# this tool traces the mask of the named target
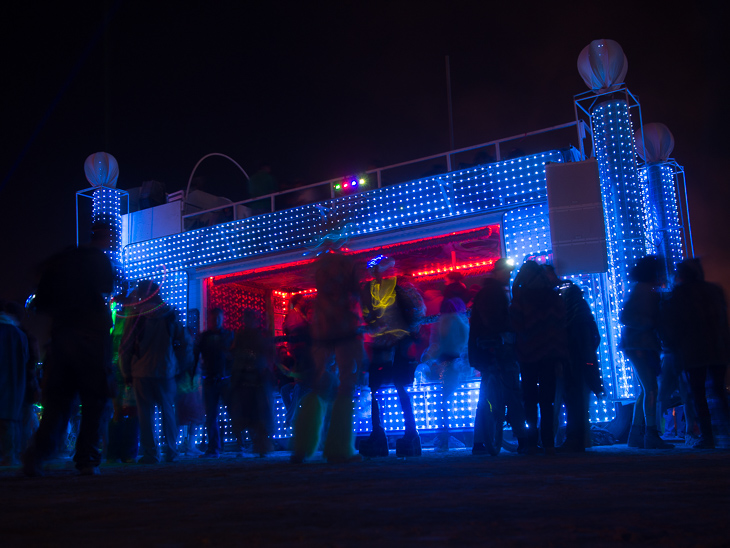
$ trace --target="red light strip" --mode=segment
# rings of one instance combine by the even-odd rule
[[[483,269],[486,267],[493,267],[497,259],[496,257],[485,261],[466,263],[461,265],[451,266],[443,266],[419,271],[414,273],[414,277],[430,277],[439,276],[454,271],[467,271],[473,269]]]
[[[499,225],[487,225],[489,226],[449,233],[437,236],[433,236],[356,251],[345,249],[347,255],[367,255],[397,247],[446,238],[452,238],[468,234],[486,233],[483,237],[488,238],[499,231]],[[316,259],[312,258],[299,261],[219,276],[210,277],[209,281],[216,284],[235,279],[243,279],[256,274],[274,271],[313,263]],[[433,267],[414,273],[414,277],[436,277],[455,270],[484,269],[492,266],[497,258],[479,262],[466,263],[461,265]],[[316,289],[311,288],[297,293],[316,293]],[[285,292],[277,292],[283,296]],[[296,293],[286,293],[290,296]]]

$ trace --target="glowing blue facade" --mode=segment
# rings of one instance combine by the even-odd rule
[[[183,320],[188,309],[204,305],[200,279],[262,267],[271,268],[300,259],[327,238],[346,238],[353,243],[366,239],[386,239],[390,242],[409,242],[428,235],[441,236],[459,229],[481,227],[497,223],[501,228],[504,255],[520,264],[527,256],[548,260],[551,253],[545,163],[570,161],[572,155],[557,150],[501,161],[310,204],[128,245],[123,252],[124,276],[129,283],[148,278],[160,283],[162,297],[179,310]],[[673,180],[660,165],[640,170],[637,166],[628,103],[614,100],[598,104],[592,111],[591,123],[603,197],[610,265],[607,275],[584,275],[571,278],[581,286],[596,317],[603,339],[600,354],[606,399],[592,402],[590,410],[592,422],[611,421],[615,415],[614,402],[634,396],[633,374],[615,345],[619,336],[618,314],[627,285],[627,274],[638,258],[652,250],[647,246],[661,235],[674,261],[683,255]],[[451,429],[471,429],[478,395],[478,383],[466,381],[449,401]],[[424,384],[411,388],[418,429],[427,430],[438,428],[434,420],[440,386]],[[385,428],[389,431],[402,430],[403,424],[396,393],[385,390],[379,395]],[[369,432],[369,392],[356,393],[356,432]],[[659,177],[660,183],[650,188],[661,189],[662,207],[648,208],[647,203],[655,201],[646,182],[653,177]],[[279,401],[277,438],[290,436],[290,429],[285,425],[283,405]],[[234,440],[230,430],[225,440]]]

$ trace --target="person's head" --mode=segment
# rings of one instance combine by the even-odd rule
[[[381,282],[383,278],[392,273],[395,263],[394,259],[381,255],[379,255],[367,262],[367,268],[375,280],[379,283]]]
[[[218,330],[222,329],[224,322],[224,311],[220,308],[217,307],[212,309],[208,313],[208,328],[212,330]]]
[[[159,285],[151,280],[141,280],[138,284],[136,291],[139,301],[158,303],[163,301],[159,295]]]
[[[502,285],[508,285],[512,272],[515,268],[514,263],[511,259],[503,258],[499,258],[494,264],[493,270],[491,272],[491,277],[496,280]]]
[[[303,295],[301,294],[296,294],[291,297],[291,298],[289,302],[289,307],[292,309],[296,309],[300,308],[303,303]]]
[[[456,271],[451,271],[446,274],[446,283],[448,284],[459,283],[463,283],[464,277],[463,273]]]
[[[569,280],[562,283],[561,288],[561,293],[564,299],[566,304],[569,308],[575,305],[579,301],[583,299],[583,292],[580,286]]]
[[[545,271],[540,264],[532,260],[527,260],[520,268],[513,285],[513,290],[550,288],[551,284],[547,277]]]
[[[661,265],[658,256],[652,255],[643,257],[637,261],[637,264],[629,271],[629,280],[633,282],[642,283],[647,283],[657,287],[661,282],[660,269]]]
[[[543,268],[547,277],[547,278],[553,287],[557,287],[561,284],[561,280],[557,275],[554,267],[550,264],[543,264]]]
[[[690,283],[700,281],[704,281],[704,271],[699,259],[695,258],[691,259],[687,259],[679,263],[676,268],[676,272],[675,276],[678,283]]]

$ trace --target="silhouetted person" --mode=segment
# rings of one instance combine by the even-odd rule
[[[42,400],[44,410],[40,425],[23,457],[23,470],[28,475],[41,475],[42,462],[52,457],[58,448],[65,433],[74,400],[78,396],[82,406],[82,416],[74,456],[76,467],[83,475],[98,474],[101,455],[102,414],[113,391],[114,382],[111,367],[111,314],[104,297],[113,291],[115,278],[111,262],[101,250],[110,248],[111,226],[96,222],[92,227],[91,245],[71,248],[52,258],[42,273],[34,301],[37,312],[51,317],[51,335],[44,366]]]
[[[584,298],[582,289],[571,281],[563,284],[561,292],[566,308],[567,339],[569,356],[563,369],[567,421],[565,442],[559,449],[564,452],[581,452],[585,451],[588,419],[588,396],[589,390],[598,397],[604,392],[601,379],[597,351],[601,340],[597,325],[590,307]]]
[[[120,357],[123,343],[126,323],[129,318],[133,316],[132,300],[137,298],[135,292],[128,298],[118,297],[114,299],[117,309],[114,319],[114,326],[112,332],[112,360],[117,391],[112,401],[113,405],[113,415],[108,425],[108,434],[107,461],[130,463],[136,461],[139,445],[139,422],[137,411],[136,401],[132,387],[125,383]]]
[[[355,382],[363,361],[363,344],[358,329],[360,319],[357,310],[359,280],[352,258],[336,252],[324,252],[316,259],[314,276],[317,293],[313,303],[311,330],[313,346],[312,355],[315,369],[313,377],[313,390],[302,398],[294,428],[291,462],[300,463],[313,456],[319,444],[325,412],[324,399],[331,390],[331,380],[326,371],[333,359],[338,371],[339,382],[323,453],[328,462],[337,463],[353,461],[359,458],[354,449],[353,420],[354,404],[352,399]]]
[[[515,353],[514,345],[515,335],[509,317],[509,281],[514,267],[507,259],[501,258],[495,262],[494,268],[473,300],[468,344],[470,365],[482,374],[479,397],[475,417],[473,454],[482,454],[488,451],[485,445],[484,414],[490,405],[483,376],[487,374],[494,374],[500,382],[503,398],[508,410],[509,421],[522,450],[526,450],[525,414],[520,386],[520,372]]]
[[[430,352],[435,352],[435,363],[436,375],[442,384],[440,398],[439,429],[437,450],[444,452],[449,451],[450,431],[449,425],[450,421],[449,400],[458,385],[460,371],[458,367],[462,355],[466,353],[469,334],[469,325],[464,302],[461,298],[451,297],[442,301],[437,329],[435,349],[429,348]]]
[[[510,307],[510,318],[516,334],[516,350],[521,372],[527,426],[527,452],[534,452],[537,448],[538,435],[537,408],[540,407],[540,437],[543,449],[549,454],[554,452],[554,434],[553,417],[558,367],[562,366],[568,357],[565,306],[562,299],[542,267],[534,261],[526,261],[520,269],[513,284],[513,297]]]
[[[702,266],[698,259],[687,259],[677,266],[676,276],[677,284],[673,290],[667,310],[671,339],[676,341],[677,358],[681,367],[687,371],[701,432],[701,438],[692,447],[699,449],[709,449],[715,446],[705,384],[709,376],[711,383],[711,390],[717,401],[722,425],[726,429],[730,421],[730,415],[725,387],[725,377],[730,356],[730,332],[728,325],[726,302],[722,289],[716,285],[705,281]]]
[[[273,354],[273,345],[263,328],[257,310],[245,309],[243,315],[242,327],[235,334],[231,352],[233,357],[230,386],[230,394],[227,404],[233,427],[239,446],[243,450],[243,432],[248,431],[252,439],[254,452],[262,457],[271,451],[270,435],[273,429],[273,397],[274,384],[270,365]]]
[[[422,453],[410,396],[405,387],[413,383],[416,363],[409,358],[408,351],[417,333],[425,305],[417,290],[407,291],[398,284],[398,278],[391,275],[395,260],[381,255],[368,262],[368,267],[374,279],[365,284],[362,291],[361,304],[364,319],[371,338],[369,345],[370,353],[369,382],[372,406],[372,432],[369,438],[360,443],[360,453],[366,457],[388,456],[387,437],[381,423],[381,415],[376,393],[385,385],[392,382],[396,389],[403,414],[405,432],[395,449],[398,456],[417,456]]]
[[[7,466],[15,464],[20,453],[21,432],[24,406],[26,397],[26,370],[29,359],[29,350],[27,337],[20,328],[18,320],[5,310],[5,304],[0,300],[0,466]]]
[[[132,384],[136,400],[140,426],[140,447],[142,455],[138,461],[142,464],[156,464],[160,460],[154,416],[155,405],[159,406],[165,439],[163,452],[166,462],[173,462],[178,457],[177,444],[178,431],[174,406],[178,363],[173,346],[181,328],[177,320],[175,311],[160,298],[158,284],[149,280],[143,280],[138,283],[137,293],[139,301],[134,310],[134,316],[126,322],[121,359],[126,384]]]
[[[636,398],[633,418],[627,446],[651,449],[669,449],[674,447],[660,438],[657,428],[656,407],[658,391],[657,377],[661,371],[660,353],[661,347],[658,335],[660,301],[660,297],[656,289],[660,284],[659,259],[655,256],[648,256],[640,259],[629,274],[629,280],[634,282],[620,314],[620,321],[623,328],[619,347],[630,362],[639,381],[639,391]]]
[[[214,308],[208,312],[208,329],[201,334],[194,350],[196,367],[202,356],[201,371],[205,412],[205,421],[208,440],[207,449],[202,458],[218,458],[222,449],[218,418],[220,405],[228,395],[230,388],[230,381],[232,360],[231,349],[233,342],[233,332],[224,327],[225,316],[223,310],[219,308]]]
[[[312,343],[308,313],[302,294],[293,295],[290,301],[290,308],[285,317],[283,327],[287,340],[287,354],[290,360],[288,374],[292,381],[280,387],[280,391],[287,410],[287,422],[291,424],[294,420],[298,403],[305,393],[311,390],[314,376],[314,366],[311,355]]]
[[[179,368],[176,380],[176,392],[175,407],[177,424],[183,431],[183,439],[178,450],[189,456],[199,456],[203,453],[195,445],[195,430],[205,424],[205,409],[200,371],[196,367],[194,338],[190,323],[186,326],[181,328],[181,336],[185,343],[176,347],[176,354]]]

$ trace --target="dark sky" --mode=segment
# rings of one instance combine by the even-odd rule
[[[248,7],[242,2],[147,2],[126,0],[39,6],[37,2],[4,10],[0,38],[4,77],[0,158],[0,296],[23,298],[30,292],[37,263],[75,240],[75,192],[87,187],[82,163],[92,152],[105,151],[115,155],[120,165],[119,188],[128,189],[152,178],[164,182],[168,191],[183,189],[196,162],[210,151],[228,154],[252,174],[261,163],[270,163],[279,181],[310,183],[449,150],[445,57],[450,56],[455,146],[460,148],[574,120],[572,96],[587,90],[576,69],[577,54],[593,39],[610,38],[621,43],[629,62],[626,84],[641,100],[644,122],[663,122],[675,134],[674,156],[686,169],[696,250],[705,260],[709,278],[724,282],[730,278],[728,229],[724,226],[730,200],[726,171],[728,114],[726,20],[716,4],[642,3],[642,12],[630,4],[585,2],[561,6],[554,3],[416,2],[318,4],[270,2],[267,7]],[[243,177],[232,163],[217,158],[206,160],[196,173],[232,199],[242,198]]]

